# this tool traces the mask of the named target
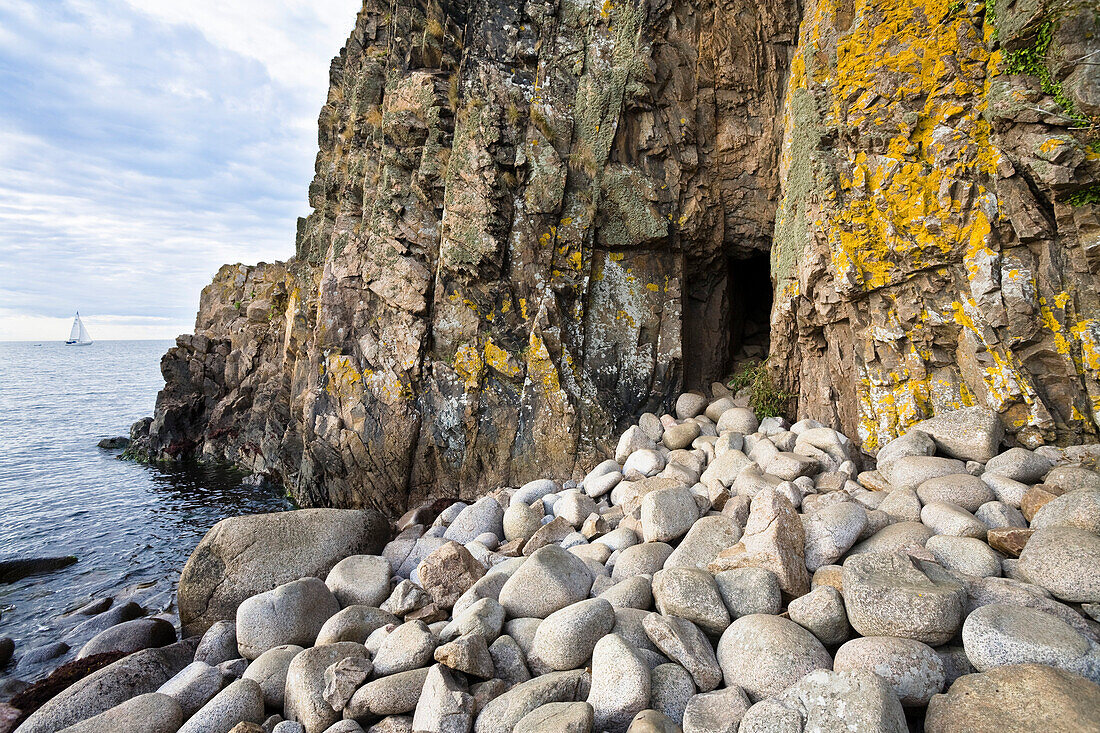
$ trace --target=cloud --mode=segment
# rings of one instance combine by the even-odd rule
[[[292,254],[296,217],[307,214],[306,193],[316,150],[315,119],[326,95],[328,63],[346,39],[360,4],[359,0],[155,2],[151,0],[9,0],[0,6],[0,269],[0,338],[50,338],[52,334],[17,336],[70,319],[76,309],[118,334],[169,336],[191,329],[200,290],[223,262],[285,259]]]

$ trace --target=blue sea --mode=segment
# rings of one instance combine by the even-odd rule
[[[221,466],[148,466],[118,459],[119,452],[96,447],[103,437],[127,435],[132,422],[152,413],[158,390],[164,385],[159,370],[160,357],[173,343],[169,341],[100,341],[83,348],[56,343],[0,343],[0,559],[74,554],[79,562],[61,570],[0,585],[0,635],[15,639],[16,655],[0,675],[32,680],[75,656],[84,639],[67,639],[73,648],[66,655],[40,665],[15,667],[22,652],[62,638],[82,617],[64,617],[65,613],[102,596],[138,601],[153,614],[175,615],[174,588],[187,557],[206,531],[222,518],[242,514],[283,510],[291,505],[278,489],[242,485],[243,474]]]

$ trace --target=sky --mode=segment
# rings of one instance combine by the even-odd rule
[[[294,252],[295,219],[308,214],[307,193],[317,147],[316,119],[327,94],[328,67],[352,29],[361,0],[0,0],[0,340],[64,340],[77,309],[94,339],[165,338],[192,331],[200,292],[222,263],[285,260]]]

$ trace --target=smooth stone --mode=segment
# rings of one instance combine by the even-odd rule
[[[966,598],[965,588],[937,566],[930,564],[920,567],[907,557],[896,553],[870,553],[849,557],[844,562],[842,593],[850,624],[861,636],[896,636],[915,639],[931,645],[943,644],[952,638],[960,627]]]
[[[1030,527],[1037,530],[1052,527],[1073,527],[1089,531],[1095,534],[1100,534],[1100,490],[1085,489],[1070,492],[1055,498],[1041,507],[1031,520]]]
[[[496,677],[502,680],[509,688],[531,679],[531,675],[526,663],[526,655],[515,639],[508,635],[501,635],[489,647],[489,652]]]
[[[980,406],[975,406],[938,414],[931,418],[916,423],[909,429],[926,433],[932,437],[939,450],[955,458],[985,463],[996,456],[1005,433],[1004,426],[996,412]]]
[[[64,655],[70,651],[70,646],[66,643],[62,641],[55,641],[35,647],[23,653],[16,665],[16,669],[21,672],[26,669],[58,658]]]
[[[686,448],[690,446],[696,438],[700,437],[701,431],[699,424],[693,421],[689,421],[674,426],[664,431],[662,439],[663,445],[670,450],[677,450]]]
[[[917,431],[910,431],[889,442],[878,451],[876,457],[877,465],[880,471],[889,464],[901,458],[909,456],[933,456],[936,449],[935,441],[928,434]]]
[[[444,534],[444,538],[463,545],[474,540],[479,535],[485,532],[490,532],[499,537],[504,535],[502,522],[504,511],[499,502],[493,496],[486,496],[464,508],[450,524]]]
[[[616,617],[614,608],[606,599],[597,598],[578,602],[552,613],[538,626],[528,660],[529,666],[533,669],[563,671],[583,667],[590,658],[597,641],[611,631],[615,624]]]
[[[1019,510],[999,501],[993,501],[982,504],[975,513],[975,517],[984,524],[991,529],[1004,528],[1027,528],[1027,521]]]
[[[754,434],[761,423],[751,409],[742,407],[734,407],[724,411],[717,423],[717,429],[720,434],[726,431],[730,431],[746,435]]]
[[[643,540],[648,543],[657,542],[670,542],[678,539],[688,532],[699,517],[699,510],[693,495],[688,487],[680,486],[675,488],[660,489],[647,493],[641,500],[641,517]]]
[[[663,614],[681,617],[693,622],[705,631],[716,635],[722,633],[730,623],[730,617],[713,576],[705,570],[683,567],[675,567],[661,570],[654,574],[652,585],[653,596],[658,610]]]
[[[638,713],[632,720],[627,728],[627,733],[683,733],[681,726],[662,712],[650,709],[646,709]]]
[[[993,457],[986,463],[985,472],[994,475],[1000,475],[1025,484],[1033,484],[1041,481],[1053,466],[1052,462],[1047,458],[1025,448],[1013,447],[998,455]]]
[[[923,507],[921,513],[922,522],[930,528],[935,534],[985,539],[988,527],[969,512],[959,506],[945,502],[932,502]]]
[[[677,419],[682,420],[693,418],[702,413],[708,408],[709,401],[701,392],[684,392],[679,395],[676,400],[674,410]]]
[[[450,671],[438,664],[431,667],[426,677],[421,696],[417,704],[413,718],[413,730],[417,733],[470,733],[475,713],[474,697],[465,691]]]
[[[1064,621],[1055,616],[1033,608],[990,603],[977,609],[966,618],[962,632],[964,648],[969,659],[978,671],[987,671],[995,667],[1032,663],[1045,664],[1078,674],[1100,684],[1100,644],[1085,637]]]
[[[44,704],[20,725],[19,733],[51,733],[90,718],[141,694],[154,692],[192,661],[198,638],[192,638],[161,648],[141,650],[104,667],[73,683]]]
[[[343,608],[355,605],[378,607],[390,596],[390,579],[393,573],[389,560],[381,556],[369,555],[353,555],[338,562],[326,576],[325,582]]]
[[[282,645],[291,644],[307,647],[312,645],[324,623],[340,610],[340,604],[323,581],[317,578],[302,578],[244,600],[238,607],[236,623],[238,646],[242,657],[253,660],[269,649]]]
[[[484,636],[475,633],[461,636],[452,641],[437,647],[434,653],[434,660],[452,670],[458,671],[475,678],[489,679],[494,676],[493,662]]]
[[[636,575],[613,584],[610,588],[600,593],[598,597],[606,600],[615,608],[626,608],[649,609],[653,604],[652,589],[652,580],[650,576],[644,575]]]
[[[966,473],[965,463],[955,459],[930,456],[906,456],[897,459],[884,467],[880,466],[879,470],[894,489],[909,490],[915,490],[922,484],[931,479],[956,474]]]
[[[997,500],[1017,509],[1021,506],[1023,499],[1030,487],[1029,485],[1001,476],[993,474],[983,473],[981,477],[993,491]]]
[[[354,657],[366,658],[367,653],[364,645],[352,642],[340,642],[335,644],[314,647],[306,649],[295,656],[288,667],[285,688],[283,715],[288,720],[301,722],[308,733],[320,733],[340,719],[340,713],[331,706],[325,697],[326,683],[326,669],[342,660]]]
[[[878,733],[908,733],[904,711],[890,685],[877,675],[867,672],[835,672],[823,669],[811,672],[777,697],[754,705],[743,717],[739,733],[761,733],[777,731],[862,731]]]
[[[143,618],[125,622],[109,628],[99,633],[85,644],[77,654],[77,660],[97,654],[116,652],[130,653],[149,648],[163,647],[176,641],[176,631],[171,623],[161,618]]]
[[[587,700],[594,710],[594,728],[611,733],[624,733],[636,714],[648,707],[650,696],[650,671],[648,665],[619,634],[608,634],[597,642],[593,651],[591,687]]]
[[[557,492],[559,489],[558,485],[552,480],[548,479],[536,479],[525,484],[514,492],[510,501],[512,503],[520,503],[528,505],[550,494]]]
[[[519,684],[490,702],[479,714],[474,725],[474,733],[511,733],[527,714],[547,703],[584,701],[590,693],[591,678],[585,670],[572,670],[564,672],[552,672]],[[648,669],[645,676],[648,684]]]
[[[504,536],[507,541],[521,540],[526,541],[539,530],[544,515],[542,511],[531,506],[513,500],[505,512],[502,521]]]
[[[922,504],[926,505],[935,502],[944,502],[957,505],[969,512],[973,512],[983,504],[996,499],[995,492],[979,477],[963,473],[932,478],[925,481],[916,488],[916,493]]]
[[[196,650],[194,660],[200,662],[205,662],[212,666],[239,657],[239,653],[236,632],[236,626],[234,621],[218,621],[211,625],[203,635]]]
[[[1050,470],[1043,480],[1045,485],[1052,488],[1060,489],[1063,493],[1067,493],[1082,489],[1100,490],[1100,473],[1079,464],[1067,464],[1056,466]]]
[[[400,715],[414,711],[421,694],[429,669],[424,667],[417,669],[401,672],[374,680],[361,687],[355,692],[343,711],[346,718],[351,718],[363,722],[369,721],[378,716]]]
[[[867,523],[867,512],[860,506],[850,502],[831,505],[812,515],[800,515],[805,535],[805,547],[804,552],[806,568],[811,572],[816,571],[819,567],[834,563],[855,544]]]
[[[181,573],[177,595],[181,623],[185,635],[202,634],[214,621],[235,619],[238,605],[246,599],[303,577],[324,577],[340,559],[357,554],[378,554],[389,538],[389,522],[381,513],[371,510],[305,509],[277,513],[232,517],[218,522],[199,543]]]
[[[723,678],[712,644],[696,625],[685,619],[673,616],[666,616],[656,613],[648,613],[642,621],[644,632],[653,645],[671,660],[682,666],[691,676],[699,691],[708,692],[716,688]]]
[[[661,542],[646,542],[630,546],[621,551],[615,561],[611,576],[613,581],[619,582],[638,575],[653,575],[658,571],[662,569],[673,551],[671,545]]]
[[[515,725],[514,733],[589,733],[592,729],[594,713],[588,702],[555,702],[542,705],[528,713]]]
[[[505,612],[502,606],[492,598],[482,598],[455,616],[444,628],[440,635],[440,639],[445,642],[449,642],[461,636],[469,634],[477,634],[483,636],[489,645],[500,635],[505,619]]]
[[[170,697],[178,703],[183,715],[179,724],[193,715],[222,690],[223,678],[218,669],[205,662],[197,661],[187,666],[160,687],[157,692]]]
[[[987,544],[979,539],[941,535],[930,537],[925,546],[940,564],[949,570],[979,577],[993,577],[1001,575],[1001,556]]]
[[[692,567],[705,570],[709,563],[723,550],[734,545],[740,540],[742,533],[741,527],[728,515],[703,516],[695,521],[687,533],[666,560],[663,567]]]
[[[681,666],[675,663],[665,663],[654,667],[650,673],[650,697],[649,708],[663,714],[676,724],[682,723],[688,701],[696,694],[696,688],[691,675]]]
[[[500,590],[499,602],[510,618],[534,617],[543,619],[558,610],[588,597],[595,575],[581,559],[558,546],[549,545],[535,551],[512,575]]]
[[[653,450],[657,447],[655,440],[651,438],[639,427],[635,425],[625,431],[618,442],[614,459],[619,465],[624,465],[631,455],[641,450]]]
[[[717,648],[717,658],[727,686],[740,686],[754,702],[776,696],[803,677],[816,669],[832,669],[832,659],[819,640],[808,631],[792,621],[778,616],[756,614],[742,617],[733,622],[722,635]]]
[[[613,472],[606,473],[596,477],[586,477],[584,484],[585,493],[594,498],[599,498],[604,496],[613,490],[624,478],[622,474],[618,469],[618,464],[615,464],[616,470]]]
[[[641,541],[637,534],[630,528],[620,526],[603,536],[593,542],[607,546],[612,552],[625,550],[629,547],[636,545]]]
[[[886,513],[896,521],[901,522],[920,522],[921,502],[915,491],[910,489],[895,489],[887,494],[877,508]]]
[[[178,702],[170,696],[158,693],[146,693],[123,702],[117,706],[74,725],[62,729],[64,733],[177,733],[186,717]]]
[[[744,691],[739,687],[733,686],[714,691],[697,694],[689,700],[684,714],[683,725],[685,733],[737,733],[741,721],[750,706],[750,701]]]
[[[860,554],[903,551],[909,548],[924,546],[928,538],[934,535],[933,529],[919,522],[905,521],[889,525],[875,534],[853,546],[847,553],[848,557]]]
[[[374,672],[375,677],[382,677],[430,665],[438,641],[423,621],[414,620],[402,624],[387,635],[373,656]]]
[[[343,609],[325,621],[317,635],[315,643],[317,646],[349,641],[362,643],[376,630],[389,624],[397,625],[402,621],[393,614],[377,608],[363,605],[352,605]]]
[[[239,679],[228,685],[197,712],[179,729],[179,733],[228,733],[234,726],[243,721],[260,723],[265,720],[263,696],[259,686],[256,682],[246,679]]]
[[[866,637],[850,640],[836,651],[833,668],[836,672],[865,671],[874,673],[888,682],[904,706],[925,706],[933,695],[941,691],[945,682],[945,672],[942,660],[931,647],[915,640],[895,637]]]
[[[782,605],[782,595],[777,576],[772,572],[763,568],[749,567],[719,572],[714,577],[724,604],[733,619],[755,614],[778,614]]]
[[[254,680],[260,687],[265,705],[273,709],[283,710],[287,675],[292,660],[305,649],[299,645],[282,645],[266,651],[250,664],[243,674],[242,678]]]
[[[645,478],[652,477],[659,473],[666,466],[666,461],[660,450],[642,449],[631,454],[623,464],[623,472],[624,478],[630,481],[639,481]]]
[[[1100,537],[1088,531],[1073,527],[1051,527],[1036,531],[1028,540],[1020,555],[1019,569],[1030,581],[1044,588],[1057,598],[1067,602],[1090,603],[1100,602]]]
[[[1009,733],[1035,731],[1095,731],[1100,729],[1100,687],[1079,676],[1045,665],[1028,664],[994,668],[984,673],[966,675],[957,679],[946,693],[932,697],[926,712],[924,730],[928,733]]]
[[[300,723],[293,721],[284,721],[279,722],[271,729],[271,733],[305,733],[305,729]],[[409,732],[411,733],[411,728]]]
[[[560,500],[554,504],[555,515],[564,519],[574,527],[580,527],[588,516],[594,513],[598,513],[596,502],[589,496],[576,490],[562,492]]]
[[[822,585],[813,589],[807,594],[791,601],[788,606],[788,615],[790,619],[812,633],[825,645],[834,646],[842,643],[850,637],[851,632],[841,595],[837,589],[826,585]]]

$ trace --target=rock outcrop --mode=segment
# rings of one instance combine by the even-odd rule
[[[681,391],[724,377],[753,330],[764,330],[773,292],[771,367],[796,398],[790,408],[857,437],[870,454],[912,423],[945,409],[976,403],[997,410],[1022,445],[1095,438],[1100,384],[1100,307],[1096,294],[1099,153],[1089,146],[1100,99],[1096,67],[1081,61],[1098,47],[1096,8],[1083,0],[1004,3],[995,9],[945,0],[821,2],[607,3],[366,3],[347,44],[331,66],[329,100],[321,112],[316,176],[308,192],[313,213],[299,222],[296,255],[285,263],[225,266],[203,292],[194,335],[180,337],[161,364],[166,382],[153,419],[136,425],[132,453],[159,459],[195,456],[228,460],[282,482],[302,505],[373,506],[393,516],[426,496],[472,496],[539,477],[577,478],[615,450],[607,440],[647,410],[661,413]],[[771,274],[756,265],[771,251]]]

